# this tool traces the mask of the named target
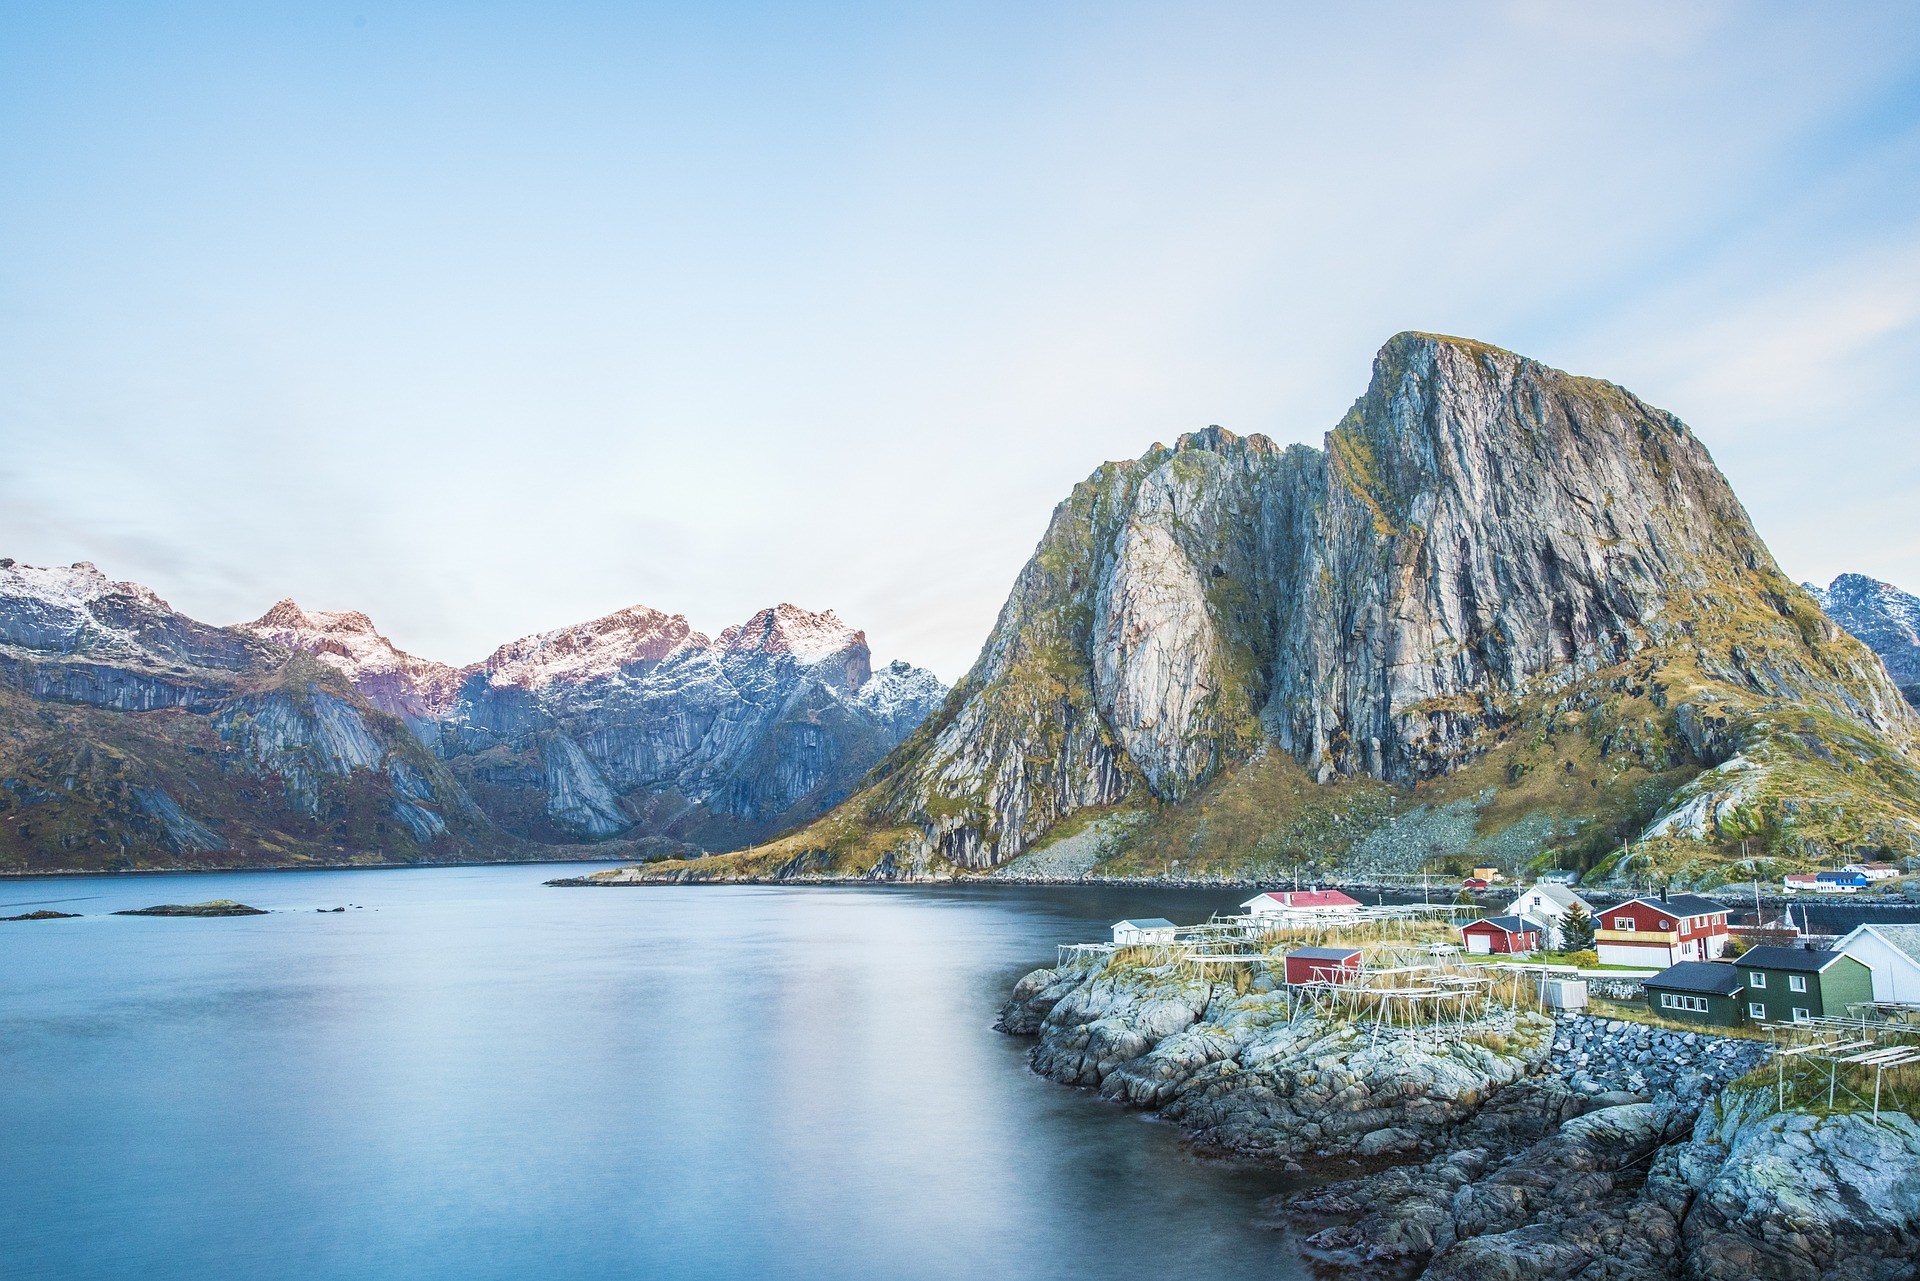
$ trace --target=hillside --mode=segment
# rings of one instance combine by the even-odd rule
[[[263,639],[187,619],[142,585],[110,581],[89,563],[47,570],[0,560],[0,869],[96,869],[383,861],[444,861],[521,852],[486,821],[442,765],[397,719],[376,709],[333,669]]]
[[[1380,350],[1368,389],[1317,450],[1209,429],[1098,469],[1057,508],[974,666],[942,708],[879,767],[861,792],[818,824],[748,852],[646,869],[653,876],[934,876],[1065,865],[1075,872],[1282,875],[1295,869],[1377,873],[1456,868],[1474,860],[1592,869],[1602,879],[1670,875],[1702,884],[1859,853],[1898,857],[1920,849],[1920,772],[1908,755],[1920,726],[1879,661],[1781,572],[1706,450],[1681,421],[1610,383],[1563,373],[1479,342],[1409,332]]]

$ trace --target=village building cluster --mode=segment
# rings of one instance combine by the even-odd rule
[[[1427,944],[1430,960],[1449,954],[1519,963],[1553,960],[1541,953],[1560,953],[1560,964],[1542,968],[1542,996],[1551,1007],[1583,1008],[1587,985],[1566,958],[1572,951],[1591,952],[1584,974],[1639,982],[1648,1012],[1662,1019],[1713,1027],[1810,1025],[1820,1021],[1894,1014],[1920,1018],[1920,925],[1862,925],[1821,947],[1792,929],[1745,936],[1758,945],[1737,946],[1729,907],[1697,894],[1660,892],[1597,908],[1563,880],[1542,880],[1522,889],[1503,912],[1457,922],[1458,945]],[[1266,891],[1240,904],[1240,915],[1189,928],[1160,917],[1119,921],[1112,928],[1113,946],[1177,947],[1186,936],[1198,961],[1247,959],[1248,943],[1220,941],[1255,939],[1292,929],[1317,930],[1318,945],[1288,948],[1281,961],[1289,988],[1357,990],[1374,983],[1357,942],[1358,930],[1372,923],[1456,911],[1427,905],[1367,905],[1341,890],[1316,888]]]

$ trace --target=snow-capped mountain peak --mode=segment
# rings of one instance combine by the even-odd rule
[[[534,689],[560,682],[581,682],[609,677],[628,670],[651,668],[681,649],[710,647],[709,638],[692,629],[685,616],[668,614],[643,606],[632,606],[591,621],[524,637],[503,646],[468,671],[483,671],[492,685]]]
[[[848,626],[830,609],[818,613],[787,603],[782,603],[755,613],[746,623],[727,628],[719,637],[719,646],[725,650],[789,655],[802,665],[812,665],[867,645],[864,633]]]

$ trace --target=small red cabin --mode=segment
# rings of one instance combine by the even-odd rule
[[[1361,963],[1361,952],[1359,948],[1335,947],[1306,947],[1295,949],[1284,956],[1285,979],[1288,984],[1298,984],[1318,981],[1343,982],[1357,974]]]
[[[1520,916],[1501,916],[1493,918],[1481,918],[1461,928],[1464,944],[1469,954],[1521,954],[1533,952],[1541,946],[1542,930],[1538,923]]]
[[[1483,890],[1490,887],[1490,883],[1484,879],[1477,877],[1468,877],[1462,881],[1462,888],[1469,890]]]

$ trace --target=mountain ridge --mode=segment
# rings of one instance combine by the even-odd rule
[[[577,852],[584,842],[611,856],[757,839],[830,806],[946,692],[932,675],[899,661],[873,673],[864,636],[833,615],[774,605],[711,642],[677,617],[641,606],[510,642],[463,669],[404,653],[360,611],[309,611],[284,598],[251,623],[219,628],[181,615],[145,585],[110,581],[91,563],[45,569],[0,559],[0,866],[53,868],[371,861],[458,861]],[[645,759],[680,767],[648,773]]]

